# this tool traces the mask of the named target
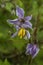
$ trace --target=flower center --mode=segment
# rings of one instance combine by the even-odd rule
[[[26,21],[23,19],[21,19],[20,22],[23,23]]]

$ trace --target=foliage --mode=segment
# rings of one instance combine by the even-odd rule
[[[18,65],[43,65],[43,0],[0,0],[0,65],[15,65],[13,64]],[[40,48],[40,51],[36,58],[32,60],[33,61],[29,63],[28,61],[31,60],[27,58],[29,57],[25,55],[25,48],[28,42],[31,42],[28,40],[21,39],[17,36],[14,38],[13,39],[10,37],[12,33],[16,31],[14,28],[14,25],[10,24],[7,23],[8,18],[9,19],[13,19],[17,18],[15,13],[16,7],[15,6],[17,5],[21,7],[25,10],[26,14],[25,12],[25,16],[30,15],[32,15],[32,19],[31,22],[33,25],[33,30],[36,24],[37,20],[38,13],[39,14],[39,18],[37,26],[37,36],[38,44]],[[31,35],[32,34],[34,30],[31,32],[30,30]],[[14,13],[11,12],[14,10]],[[33,37],[30,38],[33,39]]]

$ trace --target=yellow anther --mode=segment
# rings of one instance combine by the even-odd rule
[[[24,28],[21,28],[18,33],[18,36],[20,36],[20,38],[24,37],[26,32]]]

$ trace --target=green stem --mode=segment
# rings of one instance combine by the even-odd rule
[[[35,26],[33,32],[33,41],[36,45],[37,43],[37,33],[39,21],[40,20],[39,17],[40,17],[39,8],[38,9],[38,14],[36,20]]]

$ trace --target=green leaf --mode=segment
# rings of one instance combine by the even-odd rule
[[[12,3],[6,3],[6,7],[5,7],[10,13],[11,11],[11,7],[12,9],[13,5]]]
[[[24,7],[23,2],[21,0],[17,0],[16,2],[16,6],[17,5],[21,7]]]
[[[10,65],[10,64],[7,60],[6,58],[5,61],[4,60],[3,65]]]

